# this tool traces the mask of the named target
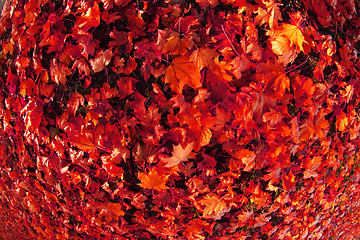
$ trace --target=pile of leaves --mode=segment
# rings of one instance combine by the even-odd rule
[[[359,158],[360,102],[360,22],[359,0],[198,0],[194,1],[172,0],[141,1],[119,0],[66,1],[54,0],[12,0],[5,3],[0,23],[0,121],[0,234],[3,239],[319,239],[353,239],[360,234],[360,162]]]

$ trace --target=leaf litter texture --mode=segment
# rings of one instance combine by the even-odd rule
[[[22,238],[81,239],[229,239],[326,239],[335,238],[352,239],[359,236],[359,128],[359,59],[359,3],[355,1],[244,1],[116,1],[30,1],[7,1],[0,21],[1,66],[0,77],[0,137],[0,215],[1,238],[10,239]]]

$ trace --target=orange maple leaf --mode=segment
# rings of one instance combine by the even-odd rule
[[[230,211],[231,207],[232,206],[228,207],[225,201],[217,195],[216,194],[210,193],[201,200],[199,202],[200,204],[205,205],[205,209],[203,211],[203,217],[206,218],[212,218],[216,220],[219,220],[226,213]]]
[[[27,4],[26,3],[24,7],[25,9],[25,16],[24,21],[27,27],[35,20],[39,13],[39,8],[42,2],[34,0],[30,0]]]
[[[75,135],[71,137],[70,140],[72,143],[73,144],[80,149],[86,152],[92,151],[92,150],[96,149],[96,145],[92,142],[91,142],[89,138],[84,135]]]
[[[162,161],[166,163],[165,167],[172,167],[180,163],[181,162],[185,161],[189,158],[192,157],[192,152],[194,143],[192,142],[193,143],[188,143],[186,147],[184,148],[180,145],[174,146],[174,150],[171,158],[163,158]]]
[[[289,38],[285,36],[274,35],[274,32],[271,31],[267,34],[271,36],[270,37],[269,40],[271,44],[271,48],[274,53],[278,56],[278,62],[284,64],[282,65],[287,65],[288,63],[292,63],[295,59],[297,55],[294,45],[293,47]]]
[[[200,72],[196,68],[194,64],[190,60],[189,56],[185,55],[186,56],[179,56],[174,59],[171,64],[166,70],[165,75],[165,83],[170,83],[171,88],[178,93],[182,93],[182,89],[186,84],[192,88],[196,89],[202,86],[201,81],[200,83],[201,77]]]
[[[188,39],[186,38],[181,38],[179,33],[177,32],[172,32],[169,38],[167,38],[167,42],[164,45],[163,51],[164,53],[177,54],[183,55],[187,53],[189,48],[190,48],[190,43]]]
[[[169,175],[161,174],[158,173],[158,169],[157,168],[153,168],[147,173],[146,171],[145,173],[141,172],[138,175],[138,179],[142,182],[138,185],[143,188],[151,189],[159,191],[166,190],[168,187],[166,185]]]
[[[349,124],[348,119],[345,113],[341,110],[340,109],[340,113],[337,115],[336,120],[336,127],[338,131],[343,131],[345,130],[347,125]]]
[[[71,143],[77,147],[81,150],[86,151],[84,152],[89,152],[93,151],[97,149],[97,145],[95,143],[93,133],[91,130],[86,130],[85,128],[82,132],[82,134],[78,134],[70,135],[69,138],[70,143]]]
[[[278,64],[274,64],[270,62],[266,62],[268,63],[257,64],[259,65],[257,67],[260,73],[262,73],[258,76],[267,82],[267,84],[266,82],[267,87],[273,87],[276,96],[282,96],[284,95],[286,90],[290,90],[290,80],[287,76],[284,69],[283,65]]]
[[[117,216],[122,216],[126,213],[122,210],[122,207],[120,203],[118,203],[108,202],[106,206],[107,206],[107,207],[111,212]]]
[[[266,0],[262,2],[265,5],[266,9],[261,7],[259,7],[257,11],[254,12],[258,14],[255,18],[255,24],[260,25],[261,25],[265,23],[269,23],[269,25],[271,29],[278,26],[278,21],[283,21],[279,7],[277,7],[281,4],[273,1],[275,0],[266,1]]]
[[[315,130],[313,125],[310,121],[306,121],[303,125],[301,125],[299,133],[300,139],[301,140],[306,142],[314,136]]]
[[[296,190],[296,178],[292,171],[291,169],[287,175],[284,171],[281,176],[281,177],[283,189],[286,191],[291,192]]]
[[[322,157],[320,156],[316,156],[307,161],[304,167],[306,168],[303,174],[304,174],[304,179],[307,179],[311,177],[317,177],[318,175],[317,171],[316,170],[321,166],[322,162]]]
[[[324,134],[327,133],[330,124],[329,123],[325,118],[326,113],[325,113],[324,109],[320,109],[320,110],[317,116],[316,121],[314,125],[315,135],[319,137],[323,137],[327,136]]]
[[[199,48],[195,50],[194,50],[190,57],[190,59],[197,67],[199,71],[205,67],[210,67],[210,66],[214,67],[215,64],[214,59],[215,58],[219,55],[216,51],[215,49],[203,48]]]
[[[285,36],[289,39],[291,43],[290,46],[295,45],[297,46],[297,50],[300,51],[304,51],[303,46],[303,42],[307,43],[303,34],[299,27],[299,26],[294,25],[290,24],[283,24],[280,29],[276,31],[276,35],[281,35]]]
[[[256,156],[254,152],[244,148],[245,149],[241,149],[236,152],[235,151],[234,157],[241,160],[243,164],[245,164],[244,172],[245,171],[251,171],[255,165],[255,158]]]

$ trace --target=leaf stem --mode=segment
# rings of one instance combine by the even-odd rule
[[[237,55],[238,56],[240,57],[240,55],[235,48],[230,39],[224,28],[223,24],[221,27],[224,33],[232,48]]]
[[[308,61],[309,57],[307,57],[307,59],[299,65],[292,68],[285,72],[285,74],[286,74],[300,67]]]
[[[99,149],[104,151],[108,153],[111,153],[111,151],[107,150],[107,149],[97,145],[96,147]]]

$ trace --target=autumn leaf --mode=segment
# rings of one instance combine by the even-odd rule
[[[204,9],[210,6],[212,8],[216,6],[217,6],[219,1],[217,0],[196,0],[196,1],[202,9]]]
[[[277,189],[279,188],[273,185],[276,184],[279,182],[280,178],[280,176],[282,168],[279,166],[274,166],[274,167],[267,170],[268,173],[266,174],[261,178],[265,181],[271,180],[269,182],[266,190],[275,191],[279,190]]]
[[[109,210],[114,214],[117,216],[122,216],[126,213],[122,210],[122,207],[120,203],[108,202],[106,205]]]
[[[190,60],[196,65],[198,70],[200,71],[201,70],[205,67],[209,67],[211,66],[213,67],[215,63],[214,60],[218,55],[218,54],[215,49],[203,48],[199,48],[195,50],[194,50],[190,57]]]
[[[259,209],[265,205],[269,199],[269,193],[266,192],[262,190],[262,188],[260,184],[257,184],[251,183],[249,187],[249,190],[251,190],[251,194],[250,199],[251,202],[257,204],[257,209]]]
[[[283,117],[281,114],[273,109],[270,109],[270,111],[263,114],[263,118],[262,116],[263,121],[268,123],[270,127],[273,127],[280,122]]]
[[[349,123],[348,120],[348,119],[345,113],[341,110],[338,110],[341,112],[337,115],[336,120],[336,127],[338,131],[344,131]]]
[[[185,55],[190,47],[190,43],[188,39],[189,38],[181,37],[179,33],[174,31],[169,35],[171,36],[167,38],[167,42],[164,44],[163,53],[176,54]]]
[[[258,14],[255,18],[255,24],[257,25],[261,25],[265,23],[269,23],[270,29],[276,28],[278,25],[278,21],[283,21],[279,7],[280,3],[278,3],[273,0],[268,1],[264,0],[263,0],[263,4],[264,4],[266,8],[259,7],[257,11],[254,12]]]
[[[314,125],[314,127],[315,135],[319,137],[325,137],[330,125],[328,121],[325,118],[325,116],[324,109],[320,109],[320,110],[317,116],[316,121]]]
[[[88,135],[90,135],[85,133],[83,134],[77,134],[69,136],[69,142],[70,142],[77,147],[82,150],[86,152],[90,152],[95,150],[97,149],[97,145],[92,141],[90,139]]]
[[[282,184],[284,190],[290,192],[295,191],[296,189],[296,183],[295,179],[296,177],[293,173],[291,169],[288,173],[283,172],[281,176]]]
[[[225,214],[230,211],[231,207],[229,207],[223,199],[219,198],[219,196],[215,194],[211,193],[207,195],[202,199],[198,202],[202,205],[205,205],[205,209],[203,211],[203,217],[206,218],[211,218],[216,220],[220,220],[224,215]]]
[[[110,37],[114,39],[114,40],[109,42],[109,47],[116,47],[127,43],[129,40],[128,34],[126,32],[122,32],[115,30],[109,34]]]
[[[121,179],[123,179],[124,170],[123,169],[112,162],[105,162],[102,167],[104,168],[109,175],[113,177],[117,177]]]
[[[305,170],[303,174],[304,175],[304,179],[307,179],[312,177],[316,177],[319,175],[316,170],[321,166],[322,162],[322,157],[320,156],[316,156],[312,158],[305,163]]]
[[[238,159],[242,161],[243,165],[244,163],[245,165],[244,171],[251,171],[251,169],[253,169],[255,165],[255,158],[256,156],[254,152],[244,148],[245,149],[241,149],[235,152],[233,156]]]
[[[299,133],[300,139],[300,140],[305,141],[307,141],[312,138],[315,132],[314,126],[313,125],[310,121],[306,121],[303,125],[301,125]]]
[[[188,240],[189,239],[203,239],[201,235],[200,234],[204,231],[211,232],[211,230],[213,226],[213,224],[211,224],[201,219],[197,218],[195,219],[190,221],[185,231],[184,232],[184,236],[186,236]]]
[[[78,29],[85,32],[86,31],[93,27],[97,27],[100,23],[100,9],[97,3],[95,2],[93,2],[93,6],[92,7],[87,9],[86,13],[81,16],[78,18],[77,19],[74,29]]]
[[[58,60],[54,58],[50,65],[50,73],[52,78],[55,83],[65,85],[67,81],[66,75],[67,76],[72,74],[71,70],[62,63],[58,61]]]
[[[201,81],[200,83],[201,78],[200,73],[190,59],[189,56],[177,56],[172,62],[170,66],[166,69],[165,76],[165,83],[169,83],[172,90],[178,93],[182,93],[183,88],[186,84],[192,88],[196,89],[202,86]]]
[[[271,30],[268,35],[270,35],[269,42],[270,40],[272,50],[278,57],[278,62],[284,65],[286,65],[293,62],[295,59],[297,55],[296,50],[294,45],[293,47],[290,40],[288,37],[280,35],[272,35],[272,34]]]
[[[202,127],[200,132],[200,136],[199,141],[200,146],[205,146],[209,144],[212,136],[212,133],[210,129],[205,127]]]
[[[299,26],[297,26],[289,24],[283,24],[280,29],[275,32],[276,35],[281,35],[285,36],[289,39],[291,43],[290,46],[295,45],[297,46],[298,53],[300,51],[304,51],[303,46],[303,42],[307,43],[305,40],[305,38]]]
[[[86,59],[85,58],[81,58],[76,60],[75,60],[73,65],[72,68],[74,71],[77,68],[80,74],[85,75],[83,76],[88,76],[90,74],[90,70],[89,65]]]
[[[29,78],[27,79],[20,84],[20,89],[19,94],[23,96],[29,95],[28,96],[32,95],[33,91],[37,89],[36,86],[31,78]]]
[[[181,144],[174,146],[174,151],[173,149],[172,157],[168,158],[162,158],[162,161],[166,163],[165,167],[172,167],[180,163],[181,162],[186,161],[188,158],[192,157],[192,152],[194,143],[192,142],[193,143],[188,143],[184,149],[181,145]]]
[[[132,73],[137,67],[137,64],[134,58],[130,57],[128,59],[122,58],[121,58],[118,56],[116,56],[113,61],[114,65],[111,69],[118,74],[124,73],[122,74],[128,75]]]
[[[95,57],[95,59],[90,59],[89,61],[92,68],[94,72],[98,72],[103,70],[105,66],[107,66],[110,62],[113,56],[112,49],[108,49],[104,51],[99,51]]]
[[[28,26],[35,20],[38,15],[39,9],[41,2],[36,0],[30,0],[29,2],[25,4],[24,9],[25,7],[25,13],[26,15],[24,19],[24,23]]]
[[[72,114],[75,115],[80,105],[84,105],[84,97],[80,94],[76,92],[70,95],[70,98],[67,104],[67,107]]]
[[[168,179],[169,175],[161,174],[158,173],[158,169],[157,168],[153,168],[148,172],[139,172],[138,177],[138,179],[142,182],[138,185],[143,188],[152,189],[159,191],[162,191],[167,189],[168,187],[165,185]]]
[[[283,65],[277,64],[273,64],[269,62],[266,63],[263,63],[258,65],[257,67],[259,70],[263,75],[258,76],[260,77],[267,82],[266,83],[266,84],[268,88],[272,88],[275,93],[276,96],[282,96],[285,94],[286,90],[290,90],[290,80],[287,76],[285,71]]]

